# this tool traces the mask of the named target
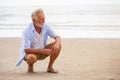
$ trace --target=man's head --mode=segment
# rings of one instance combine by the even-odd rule
[[[34,11],[31,16],[33,22],[36,27],[42,27],[43,26],[45,22],[45,18],[44,11],[42,9],[38,9]]]

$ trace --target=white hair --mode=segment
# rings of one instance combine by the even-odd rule
[[[38,19],[37,18],[37,13],[44,13],[44,12],[41,8],[39,9],[38,9],[32,12],[31,16],[32,20]]]

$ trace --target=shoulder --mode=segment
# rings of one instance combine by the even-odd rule
[[[52,29],[51,26],[46,23],[45,22],[43,29],[47,30],[51,30]]]
[[[45,22],[43,28],[47,29],[48,27],[49,29],[49,25],[46,23]]]

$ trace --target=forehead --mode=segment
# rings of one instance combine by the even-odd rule
[[[45,18],[45,16],[43,12],[38,12],[37,14],[38,18]]]

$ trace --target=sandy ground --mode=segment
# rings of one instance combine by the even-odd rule
[[[62,39],[62,49],[61,53],[57,59],[54,66],[55,66],[55,69],[59,71],[59,74],[55,74],[47,73],[46,71],[49,59],[49,57],[44,60],[36,62],[34,67],[36,73],[27,73],[27,64],[23,61],[21,65],[18,67],[15,66],[15,65],[18,60],[19,56],[19,52],[21,43],[21,39],[19,38],[1,38],[0,41],[0,80],[120,80],[120,39]]]

